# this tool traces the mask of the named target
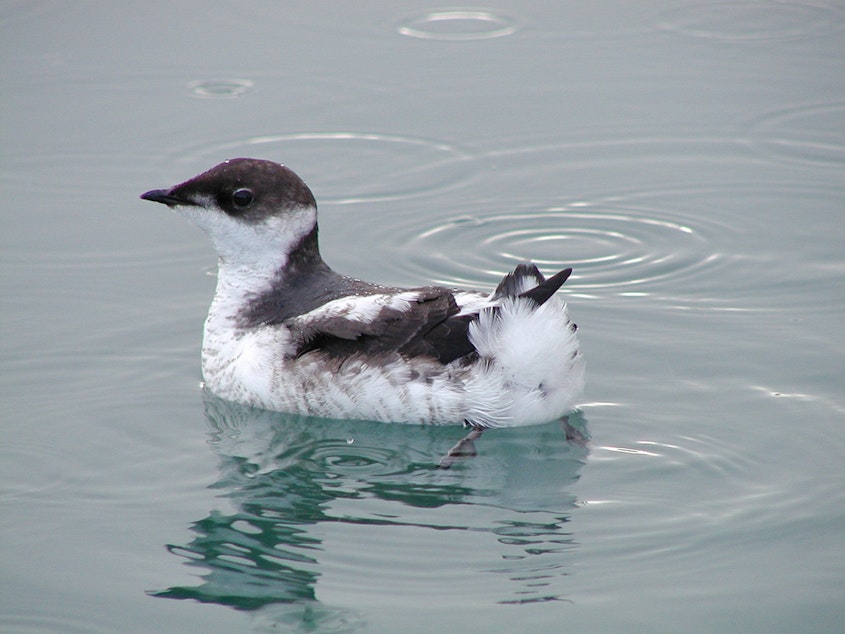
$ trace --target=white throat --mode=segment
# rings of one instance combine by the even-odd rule
[[[209,234],[219,257],[217,286],[208,321],[222,319],[229,321],[241,313],[246,303],[269,289],[287,265],[291,253],[316,226],[316,208],[307,206],[299,207],[260,219],[245,220],[232,217],[211,205],[208,201],[205,208],[197,206],[180,206],[177,211]]]
[[[263,268],[269,267],[277,270],[283,265],[292,249],[316,227],[316,209],[312,207],[299,207],[282,212],[278,215],[271,215],[264,218],[247,220],[231,217],[207,201],[205,208],[198,206],[181,206],[176,208],[177,212],[208,233],[219,256],[228,263],[240,266],[252,266],[258,271]]]

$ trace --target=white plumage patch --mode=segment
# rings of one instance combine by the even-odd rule
[[[275,273],[283,267],[292,248],[316,226],[316,210],[312,207],[301,207],[290,210],[283,216],[269,216],[258,222],[249,223],[230,216],[220,209],[213,199],[197,197],[200,205],[179,206],[175,208],[178,213],[206,232],[210,237],[221,260],[235,266],[249,268],[253,275],[266,271]]]
[[[478,292],[470,291],[464,291],[462,292],[456,292],[454,296],[457,304],[460,309],[460,315],[470,315],[478,313],[483,308],[495,305],[491,300],[491,295],[486,295]]]
[[[579,344],[568,317],[565,304],[554,297],[538,307],[532,299],[517,298],[504,298],[497,309],[485,309],[480,312],[478,320],[470,325],[469,338],[481,357],[500,372],[501,388],[512,395],[512,420],[525,424],[547,421],[568,411],[574,406],[574,399],[582,393],[585,378],[584,363],[579,351]]]
[[[409,311],[412,302],[418,299],[419,293],[411,291],[395,294],[378,294],[362,296],[352,295],[328,302],[319,308],[294,319],[304,326],[310,321],[324,321],[328,319],[345,319],[365,323],[372,322],[386,308],[402,312]]]

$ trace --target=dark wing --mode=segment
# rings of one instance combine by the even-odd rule
[[[359,295],[343,297],[288,320],[285,325],[298,336],[299,343],[293,355],[297,357],[316,350],[340,358],[358,354],[376,356],[396,352],[407,357],[427,356],[446,364],[476,352],[468,337],[469,324],[477,318],[477,313],[461,314],[452,291],[441,287],[426,287],[392,294]],[[548,300],[569,277],[572,269],[565,269],[546,280],[534,265],[521,264],[500,283],[493,295],[493,300],[516,296],[531,299],[539,306]],[[408,298],[409,305],[390,300],[397,296]],[[497,311],[495,305],[487,310]]]
[[[297,357],[316,350],[335,357],[344,357],[356,354],[375,356],[397,352],[407,357],[426,356],[439,360],[444,364],[475,351],[466,335],[472,316],[458,316],[459,311],[452,290],[436,287],[407,290],[404,296],[411,298],[407,307],[397,307],[397,302],[384,301],[384,296],[343,297],[338,303],[326,305],[290,320],[287,326],[298,335],[300,343],[295,352]]]

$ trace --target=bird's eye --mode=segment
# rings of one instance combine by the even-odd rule
[[[242,188],[232,192],[232,201],[236,207],[242,208],[247,206],[253,201],[254,197],[253,193],[248,189]]]

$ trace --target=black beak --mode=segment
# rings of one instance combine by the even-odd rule
[[[145,193],[140,196],[142,199],[162,203],[170,207],[178,205],[193,205],[195,203],[172,194],[170,190],[160,190],[152,190]]]

